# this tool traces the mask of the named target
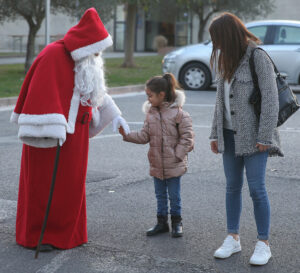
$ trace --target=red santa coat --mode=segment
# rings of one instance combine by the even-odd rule
[[[99,24],[97,14],[94,9],[90,9],[85,14],[77,26],[73,27],[67,34],[64,39],[48,45],[38,56],[28,72],[24,81],[11,121],[16,122],[20,126],[18,136],[24,142],[22,154],[16,224],[16,239],[17,243],[26,247],[33,247],[37,246],[47,204],[54,164],[57,140],[62,145],[60,155],[54,192],[47,225],[42,244],[49,244],[62,249],[69,249],[87,242],[86,200],[85,191],[85,183],[88,159],[88,153],[89,137],[96,135],[121,112],[110,97],[106,95],[100,108],[94,112],[94,122],[91,122],[92,116],[92,111],[91,107],[80,105],[80,94],[74,87],[74,60],[98,52],[111,44],[110,36],[101,37],[99,41],[88,41],[87,36],[82,36],[87,39],[86,43],[81,42],[79,49],[73,48],[69,50],[68,44],[74,35],[80,36],[82,21],[95,17],[96,21],[91,23]]]

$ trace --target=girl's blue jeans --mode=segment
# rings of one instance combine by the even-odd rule
[[[180,186],[180,182],[181,176],[178,177],[176,177],[162,180],[155,177],[154,176],[154,181],[155,193],[157,201],[157,215],[164,215],[164,216],[168,215],[168,197],[170,201],[170,214],[175,216],[180,215],[181,215],[181,207]]]
[[[242,208],[242,191],[244,172],[244,167],[246,170],[246,175],[251,198],[252,198],[258,235],[257,239],[264,240],[268,240],[270,225],[270,207],[268,197],[265,186],[265,176],[268,152],[260,152],[247,156],[235,156],[235,151],[234,132],[230,130],[224,129],[224,138],[225,150],[223,156],[223,162],[226,179],[226,202],[227,224],[228,233],[238,234],[239,230],[240,215]]]

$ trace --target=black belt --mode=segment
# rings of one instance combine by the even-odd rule
[[[88,123],[89,119],[89,112],[85,112],[82,117],[81,119],[81,123],[84,124]]]

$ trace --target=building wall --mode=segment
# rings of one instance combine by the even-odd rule
[[[275,11],[267,16],[267,18],[261,18],[264,19],[273,19],[292,20],[300,20],[300,0],[274,0],[274,5],[275,3],[276,7]]]
[[[144,51],[145,45],[145,13],[143,10],[139,10],[138,13],[138,19],[136,23],[137,24],[136,31],[136,50],[139,51]]]
[[[23,19],[19,19],[12,22],[6,22],[0,25],[0,51],[5,51],[12,52],[12,51],[21,52],[19,51],[26,52],[27,37],[29,29],[27,22]],[[56,15],[51,15],[50,20],[50,35],[55,36],[58,38],[63,36],[67,31],[70,27],[76,24],[77,19],[61,14]],[[43,47],[45,43],[45,20],[44,20],[39,31],[38,31],[36,39],[36,49]],[[19,44],[22,38],[22,45]],[[56,37],[51,37],[53,39]]]
[[[26,21],[21,19],[11,22],[7,22],[0,24],[0,51],[14,52],[25,52],[26,48],[28,31],[28,25]],[[300,0],[274,0],[276,7],[275,11],[264,18],[256,18],[259,19],[279,19],[300,20]],[[68,31],[68,29],[77,23],[77,19],[63,14],[58,14],[56,15],[51,15],[50,28],[50,34],[53,39],[61,37]],[[145,49],[145,19],[143,11],[139,11],[140,15],[137,24],[137,50],[141,51]],[[192,43],[197,43],[198,39],[199,21],[197,16],[192,16],[192,22],[191,39],[188,40]],[[45,28],[44,21],[37,35],[36,44],[36,49],[37,51],[43,47],[45,39]],[[110,20],[105,26],[110,34],[114,37],[114,20]],[[209,34],[207,28],[204,36],[204,40],[209,39]],[[107,50],[113,50],[112,46]],[[207,27],[208,29],[209,24],[208,22]]]
[[[27,39],[29,28],[27,22],[23,19],[19,19],[12,22],[5,22],[0,25],[0,51],[3,52],[26,52]],[[64,14],[59,14],[55,15],[51,14],[50,19],[50,34],[52,41],[59,39],[64,36],[67,31],[73,26],[77,24],[77,19],[73,17],[68,16]],[[42,24],[40,29],[37,34],[35,44],[37,52],[44,47],[45,41],[45,19]],[[111,21],[105,25],[109,33],[113,36],[113,21]],[[22,38],[22,46],[20,43]]]

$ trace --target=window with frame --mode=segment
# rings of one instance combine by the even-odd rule
[[[265,25],[266,26],[262,26],[250,27],[248,29],[249,31],[261,40],[262,43],[266,42],[265,41],[266,36],[268,27]]]
[[[299,44],[300,46],[300,27],[288,26],[281,25],[283,26],[277,26],[276,30],[274,42],[274,44],[286,44],[295,45]]]

